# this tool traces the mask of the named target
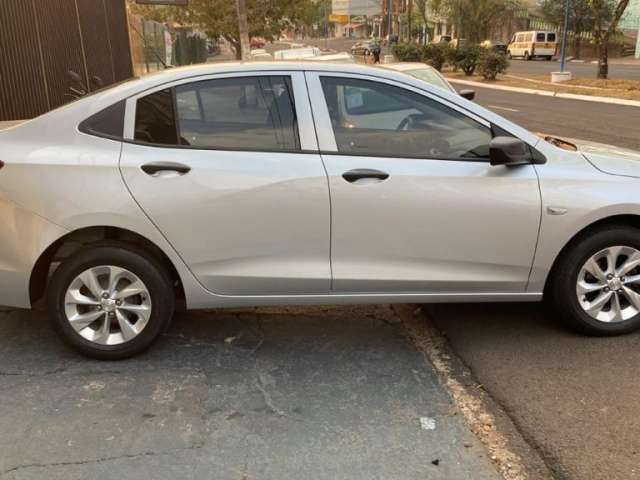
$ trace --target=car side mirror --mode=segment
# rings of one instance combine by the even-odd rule
[[[514,137],[499,136],[493,138],[490,144],[490,164],[493,166],[501,165],[510,166],[529,164],[533,163],[533,157],[530,148],[526,143],[519,139]]]
[[[466,90],[461,90],[459,93],[459,95],[466,99],[471,101],[474,100],[475,96],[475,92],[474,90],[464,89]]]

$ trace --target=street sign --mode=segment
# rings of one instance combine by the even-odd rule
[[[188,6],[188,0],[136,0],[136,4],[149,5],[161,5],[182,6]]]
[[[348,15],[330,14],[329,17],[329,21],[341,24],[346,24],[350,21]]]

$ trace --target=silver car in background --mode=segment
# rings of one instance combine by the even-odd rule
[[[457,95],[397,71],[351,64],[269,62],[263,63],[205,65],[169,70],[104,90],[0,133],[0,304],[28,308],[44,298],[54,327],[67,343],[86,355],[102,359],[122,359],[146,349],[167,328],[177,303],[190,309],[241,306],[413,302],[536,301],[548,297],[564,321],[587,334],[618,334],[640,326],[640,162],[633,152],[574,149],[555,145]]]

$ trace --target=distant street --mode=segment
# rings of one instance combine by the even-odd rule
[[[481,88],[476,88],[477,95],[476,102],[494,111],[498,114],[532,131],[608,144],[635,149],[640,149],[639,127],[640,123],[640,108],[618,105],[508,92]],[[469,87],[453,84],[459,89]]]
[[[509,73],[515,75],[548,75],[553,71],[559,71],[559,61],[552,61],[538,60],[526,61],[518,59],[512,59]],[[610,59],[610,79],[617,79],[640,80],[640,60],[635,60],[631,57],[626,57],[622,59]],[[332,38],[328,39],[312,39],[300,40],[300,43],[305,43],[317,46],[321,48],[326,48],[341,51],[348,51],[357,40],[346,38]],[[582,63],[569,62],[567,65],[567,70],[572,72],[575,77],[584,78],[595,78],[597,65],[588,62]],[[625,64],[618,63],[623,61]]]

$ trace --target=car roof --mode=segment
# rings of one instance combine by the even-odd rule
[[[109,106],[119,100],[138,94],[155,87],[181,80],[218,74],[281,71],[313,71],[368,75],[375,76],[412,84],[420,88],[425,87],[421,82],[409,80],[407,76],[390,68],[383,69],[378,67],[354,63],[335,62],[325,61],[321,62],[310,60],[278,60],[274,61],[260,61],[208,63],[174,68],[164,70],[146,75],[137,79],[125,82],[113,88],[108,88],[103,92],[87,98],[91,98],[96,108]],[[426,68],[430,68],[424,64],[414,64]],[[83,102],[83,98],[77,102]]]
[[[433,67],[427,64],[419,62],[400,62],[398,63],[382,64],[381,67],[390,69],[402,72],[407,71],[418,69],[433,69]]]

